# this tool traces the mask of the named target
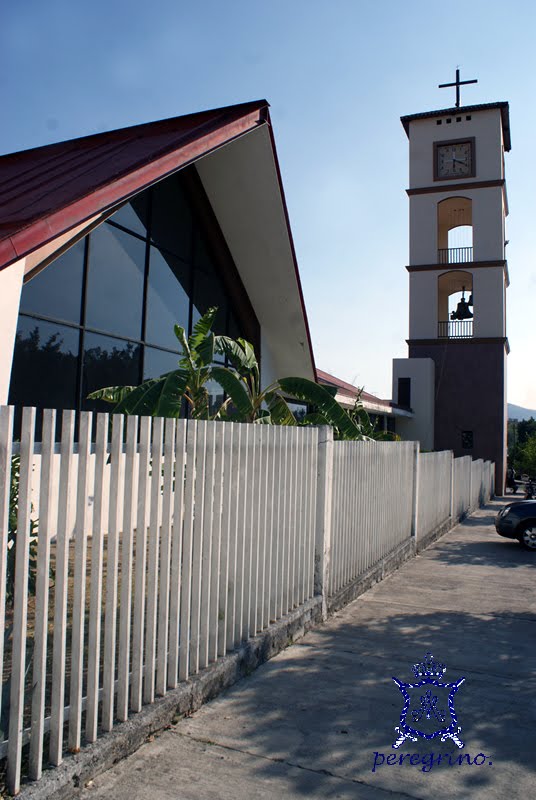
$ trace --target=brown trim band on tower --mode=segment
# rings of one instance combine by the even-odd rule
[[[406,265],[407,272],[432,271],[455,271],[458,269],[469,269],[493,267],[499,267],[506,268],[507,263],[506,260],[496,260],[492,261],[487,261],[477,262],[471,261],[467,262],[447,263],[441,263],[417,265]]]
[[[456,338],[446,338],[426,339],[410,339],[406,340],[407,346],[443,346],[447,344],[458,346],[466,346],[469,344],[503,344],[508,355],[510,352],[509,342],[507,337],[478,337]]]
[[[468,190],[474,188],[482,188],[505,187],[505,179],[499,179],[495,180],[466,182],[446,185],[443,184],[432,186],[405,189],[408,196],[431,193],[439,193]]]

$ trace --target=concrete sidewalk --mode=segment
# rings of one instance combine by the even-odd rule
[[[121,800],[216,800],[320,798],[383,800],[398,798],[523,798],[536,796],[536,558],[515,543],[496,536],[492,520],[502,501],[495,501],[456,528],[374,588],[207,706],[143,746],[138,752],[98,778],[81,794],[84,800],[106,798]],[[465,680],[454,700],[464,746],[460,751],[452,741],[407,741],[397,751],[392,748],[403,700],[391,676],[410,682],[412,665],[429,651],[447,666],[445,681]],[[433,754],[487,756],[484,764],[449,765],[448,761],[423,773],[423,764],[384,764],[372,772],[375,754]]]

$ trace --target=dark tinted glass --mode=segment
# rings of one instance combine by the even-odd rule
[[[229,313],[228,328],[228,335],[232,338],[236,339],[242,336],[241,330],[233,313],[231,312]]]
[[[10,388],[9,403],[44,408],[76,408],[76,399],[77,364],[80,334],[78,330],[61,325],[28,318],[21,314],[18,323]]]
[[[193,313],[192,322],[193,326],[202,317],[210,307],[217,307],[218,310],[212,330],[217,334],[226,334],[227,300],[221,283],[208,250],[201,236],[196,236],[196,252],[194,276],[193,303]]]
[[[224,392],[220,385],[215,380],[208,380],[205,386],[209,394],[209,414],[214,415],[220,407],[224,401]]]
[[[140,381],[140,346],[136,344],[93,333],[86,333],[84,343],[82,393],[82,408],[110,411],[112,407],[108,404],[86,400],[88,393],[100,388],[122,385],[138,385]]]
[[[81,240],[24,285],[21,297],[21,310],[73,322],[80,324],[84,253],[85,240]]]
[[[166,249],[190,263],[192,254],[192,216],[188,201],[181,186],[177,176],[172,176],[157,185],[153,190],[152,207],[152,220],[151,237],[157,245]]]
[[[89,263],[87,295],[86,325],[128,337],[141,339],[141,329],[145,251],[144,242],[108,224],[103,224],[90,235]]]
[[[303,420],[307,413],[307,406],[306,404],[287,401],[287,404],[294,415],[295,419],[299,421]]]
[[[144,237],[147,235],[148,221],[148,192],[144,192],[129,202],[124,205],[110,217],[110,220]]]
[[[188,297],[191,268],[179,259],[154,247],[151,247],[147,301],[146,341],[179,350],[179,345],[174,333],[174,325],[179,324],[188,332],[189,298]]]
[[[164,374],[172,371],[178,369],[179,354],[172,353],[155,348],[149,347],[145,347],[144,352],[144,356],[143,379],[146,380],[159,377]]]

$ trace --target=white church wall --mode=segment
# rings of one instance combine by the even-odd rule
[[[504,259],[503,195],[503,187],[492,187],[475,190],[470,194],[474,198],[473,207],[473,257],[475,261],[498,260]]]
[[[433,264],[437,263],[438,239],[437,197],[426,194],[410,196],[410,232],[409,249],[410,265],[416,265]],[[442,195],[441,199],[447,195]]]
[[[15,340],[21,293],[25,268],[25,258],[0,271],[0,405],[7,404]]]
[[[261,326],[261,384],[263,389],[279,378],[288,377],[286,376],[276,374],[275,359],[267,337]]]
[[[410,137],[410,188],[429,186],[434,184],[433,165],[433,142],[441,141],[458,140],[467,137],[476,137],[476,174],[474,178],[463,178],[464,184],[482,180],[485,174],[485,180],[503,179],[502,145],[501,110],[497,109],[481,110],[470,115],[472,119],[466,120],[467,114],[461,109],[460,114],[446,115],[411,121],[409,129]],[[461,122],[456,122],[456,116],[461,116]],[[442,119],[442,125],[437,125],[437,119]],[[453,119],[450,124],[445,123],[448,118]]]
[[[438,330],[437,279],[439,271],[410,272],[410,302],[409,325],[409,339],[425,339],[436,338]]]
[[[483,269],[477,269],[473,271],[474,323],[474,337],[504,337],[506,333],[505,306],[504,277],[504,271],[502,267],[489,268]]]
[[[268,126],[261,126],[254,131],[200,159],[196,166],[211,204],[260,325],[265,345],[269,342],[275,377],[294,375],[314,379],[314,372],[293,249],[273,153]]]
[[[398,402],[398,378],[411,378],[411,407],[414,414],[413,418],[397,417],[396,430],[403,440],[419,441],[421,450],[434,450],[434,362],[429,358],[413,358],[411,359],[393,359],[393,372],[392,395],[394,402]]]

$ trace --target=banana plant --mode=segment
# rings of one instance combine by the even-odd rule
[[[182,353],[178,363],[179,368],[154,379],[147,380],[138,386],[115,386],[102,388],[88,395],[88,399],[101,400],[114,404],[114,413],[118,413],[178,418],[181,414],[183,401],[187,403],[191,417],[195,419],[216,419],[221,418],[229,401],[227,399],[214,414],[210,416],[209,394],[205,384],[212,378],[212,365],[217,337],[211,330],[217,310],[211,307],[195,325],[191,335],[187,337],[185,329],[178,325],[174,325],[174,331],[179,343]]]
[[[89,399],[103,400],[115,405],[114,412],[119,413],[179,418],[185,400],[193,419],[215,419],[264,424],[297,425],[297,421],[289,406],[286,398],[305,403],[316,410],[307,414],[300,424],[333,426],[336,439],[352,440],[384,438],[383,432],[376,432],[358,397],[355,408],[349,413],[335,400],[334,391],[302,377],[282,378],[261,389],[259,365],[252,345],[243,338],[234,339],[212,333],[212,326],[218,309],[212,308],[198,321],[189,339],[181,326],[175,325],[174,330],[182,351],[177,370],[147,381],[138,386],[116,386],[103,388],[90,394]],[[205,385],[211,378],[220,385],[227,397],[214,414],[210,414],[209,396]],[[229,366],[213,364],[215,353],[225,356]]]
[[[297,421],[282,394],[280,384],[276,381],[264,389],[261,389],[259,365],[252,345],[241,337],[236,340],[223,336],[216,337],[215,348],[218,353],[225,355],[232,368],[216,365],[212,366],[212,377],[222,388],[230,401],[227,409],[226,418],[242,422],[253,422],[263,424],[297,425]]]
[[[360,417],[352,417],[336,400],[332,391],[325,387],[307,379],[297,377],[281,378],[278,383],[282,392],[286,395],[312,406],[315,410],[304,417],[303,424],[316,425],[329,425],[334,428],[335,438],[341,440],[361,440],[369,438]]]

